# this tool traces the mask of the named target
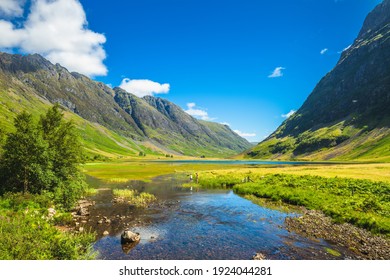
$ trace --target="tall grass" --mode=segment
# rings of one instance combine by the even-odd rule
[[[114,196],[133,205],[137,207],[146,207],[150,204],[157,200],[157,198],[152,194],[143,192],[139,193],[139,192],[135,190],[123,189],[114,189],[113,192]]]

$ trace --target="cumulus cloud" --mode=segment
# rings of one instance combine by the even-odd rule
[[[22,15],[23,13],[23,8],[25,1],[23,0],[1,0],[0,3],[0,15],[11,16],[13,16],[17,17]]]
[[[78,0],[37,0],[32,1],[30,11],[27,17],[20,20],[15,18],[21,15],[17,8],[7,10],[13,18],[13,21],[0,20],[0,48],[15,48],[26,53],[39,53],[49,60],[54,63],[59,63],[71,71],[79,72],[88,76],[107,75],[107,69],[103,62],[106,56],[103,44],[107,41],[104,35],[89,30],[85,12],[81,4]],[[13,1],[19,3],[19,7],[21,8],[24,1]],[[5,5],[1,4],[4,12]]]
[[[325,48],[321,50],[320,53],[322,55],[324,55],[328,50],[329,49]]]
[[[283,67],[276,67],[272,73],[272,74],[269,75],[268,78],[273,78],[282,77],[283,75],[282,70],[283,70],[287,69]]]
[[[203,120],[209,121],[214,119],[216,118],[211,118],[208,116],[208,112],[204,110],[198,108],[194,108],[196,107],[196,103],[190,102],[192,103],[187,103],[187,105],[188,109],[184,111],[188,114],[194,117],[199,118]]]
[[[140,97],[157,94],[165,94],[169,92],[170,88],[170,84],[166,83],[162,84],[149,80],[145,79],[133,79],[133,80],[126,78],[124,78],[121,83],[120,87],[128,92]]]
[[[286,114],[285,114],[280,115],[284,118],[288,118],[292,116],[296,111],[295,110],[291,110]]]
[[[233,130],[235,133],[242,137],[254,137],[257,135],[254,133],[248,133],[242,132],[239,130]]]

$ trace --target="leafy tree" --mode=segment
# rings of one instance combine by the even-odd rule
[[[46,115],[42,115],[40,119],[40,124],[43,134],[43,139],[48,143],[48,151],[52,164],[52,169],[54,173],[59,180],[67,180],[72,179],[79,174],[78,166],[83,160],[83,151],[74,125],[71,121],[67,122],[63,120],[63,115],[58,104],[56,104],[47,111]]]
[[[15,132],[9,133],[4,148],[4,153],[2,157],[0,177],[2,183],[1,192],[4,193],[6,191],[39,192],[45,186],[50,186],[53,179],[53,175],[49,158],[47,151],[47,144],[43,139],[41,134],[37,126],[33,121],[32,115],[24,112],[15,117]]]
[[[16,192],[20,191],[34,193],[40,193],[44,191],[48,191],[54,194],[54,199],[66,208],[70,208],[73,204],[82,194],[86,187],[84,177],[79,169],[79,165],[82,161],[83,157],[82,147],[81,145],[73,123],[65,121],[58,103],[48,110],[46,114],[42,115],[38,124],[34,123],[32,115],[24,112],[15,117],[15,132],[8,134],[4,149],[3,159],[0,168],[0,184],[4,187],[0,187],[0,194],[9,191]]]

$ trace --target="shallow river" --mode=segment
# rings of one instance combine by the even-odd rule
[[[285,228],[284,221],[287,216],[299,215],[295,213],[286,213],[262,207],[233,193],[229,190],[199,190],[180,187],[184,179],[170,175],[159,177],[149,183],[134,181],[123,184],[105,184],[93,178],[89,178],[91,185],[98,185],[102,187],[94,199],[97,203],[91,210],[91,217],[86,226],[90,226],[99,233],[99,237],[93,248],[99,252],[101,259],[240,259],[244,260],[251,259],[253,255],[259,252],[265,255],[269,259],[335,259],[325,248],[331,248],[343,253],[343,248],[339,248],[322,240],[311,240],[289,232]],[[155,194],[159,200],[159,204],[146,209],[136,209],[123,204],[112,202],[112,188],[131,188]],[[141,242],[133,248],[122,248],[120,240],[121,233],[127,228],[141,234]],[[103,231],[109,231],[109,236],[103,236]],[[106,223],[107,218],[110,222]]]

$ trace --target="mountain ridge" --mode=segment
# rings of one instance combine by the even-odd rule
[[[161,152],[172,152],[179,155],[199,156],[200,155],[226,157],[251,147],[248,142],[230,130],[231,136],[226,140],[221,140],[216,131],[211,130],[208,126],[184,112],[181,108],[165,99],[153,97],[140,98],[119,88],[112,89],[103,83],[95,81],[81,74],[74,72],[70,72],[59,64],[54,64],[37,54],[30,55],[10,54],[0,52],[0,91],[3,95],[4,101],[3,108],[0,112],[18,111],[17,104],[9,102],[10,96],[14,94],[27,100],[34,98],[40,99],[44,103],[59,103],[71,113],[79,116],[90,123],[103,126],[121,137],[128,138],[124,142],[145,143]]]

